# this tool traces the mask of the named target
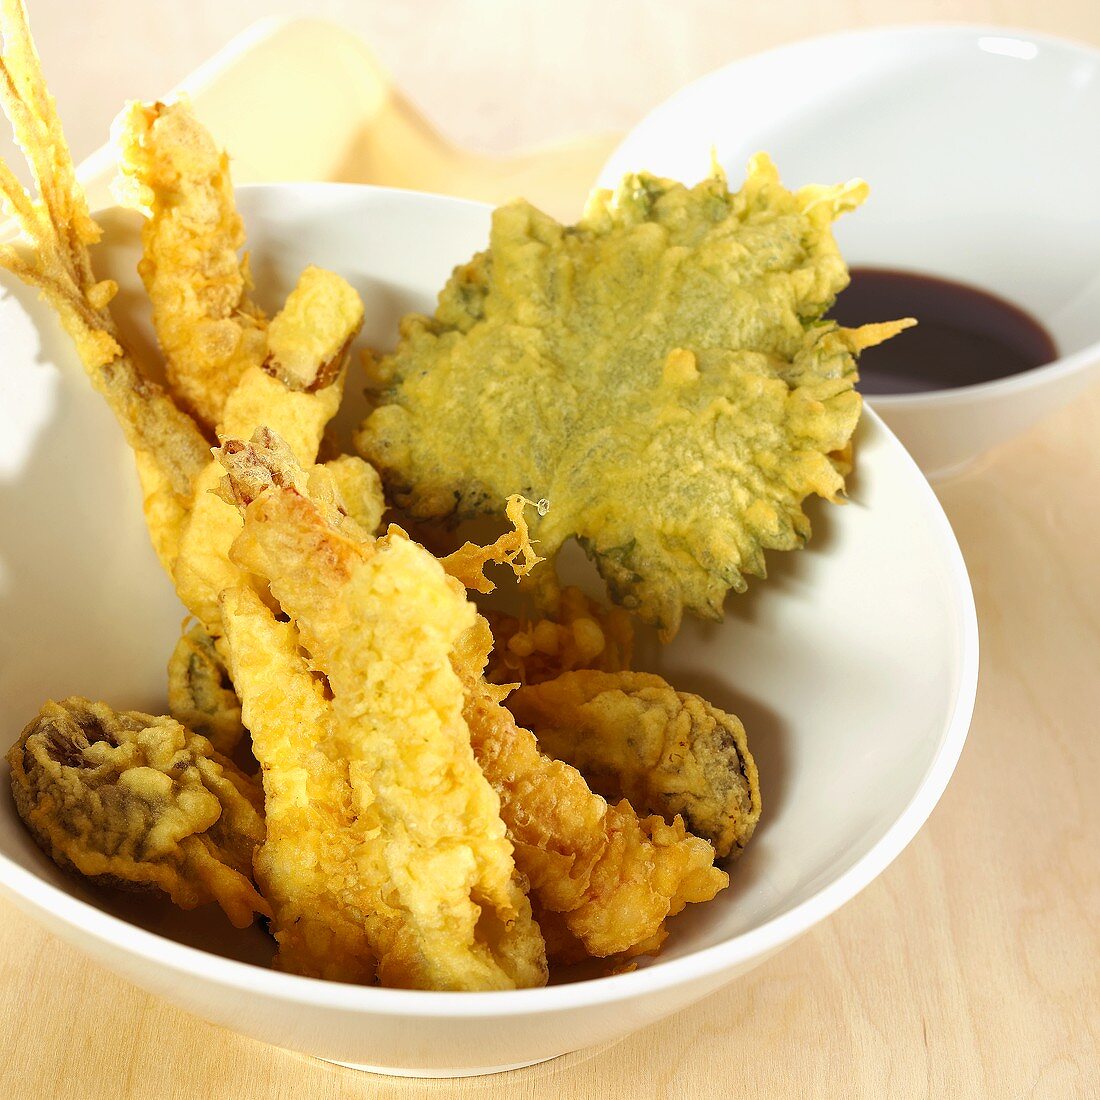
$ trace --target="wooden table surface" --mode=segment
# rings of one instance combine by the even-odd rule
[[[5,903],[0,908],[0,1097],[457,1097],[502,1098],[827,1097],[1080,1097],[1100,1095],[1100,712],[1100,587],[1098,580],[1100,472],[1100,390],[1095,390],[991,457],[979,471],[936,487],[969,563],[980,619],[982,669],[972,730],[955,777],[926,827],[892,867],[844,909],[770,961],[703,1003],[612,1046],[510,1074],[455,1082],[401,1081],[357,1073],[255,1043],[191,1017],[91,964]],[[793,0],[768,5],[688,3],[662,23],[650,3],[618,8],[627,36],[613,59],[625,72],[631,52],[651,65],[666,47],[672,59],[648,81],[637,71],[616,107],[627,123],[650,105],[654,87],[689,78],[723,60],[803,34],[879,22],[951,18],[1033,27],[1100,42],[1100,7],[1092,0],[835,3]],[[204,15],[181,40],[181,18],[141,22],[144,60],[135,61],[136,41],[114,41],[124,65],[113,75],[115,98],[150,93],[147,57],[160,59],[174,84],[198,48],[206,51],[265,6],[249,3],[196,6]],[[515,117],[534,117],[531,95],[555,64],[546,42],[519,25],[560,28],[537,4],[507,7],[489,1],[455,6],[507,22],[531,73]],[[517,175],[554,205],[576,207],[578,179],[607,145],[595,139],[524,161]],[[422,133],[403,171],[462,180],[463,192],[496,197],[502,165],[426,144]],[[408,69],[418,20],[382,14],[394,5],[312,3],[308,9],[386,30],[391,70]],[[30,1],[40,45],[64,111],[78,77],[64,71],[64,50],[78,46],[56,0]],[[97,5],[88,25],[132,34],[136,0]],[[413,97],[428,114],[444,80],[422,63]],[[430,45],[446,40],[441,6],[430,4],[435,20],[424,34]],[[588,122],[579,102],[571,105],[573,130]],[[390,122],[407,137],[416,127],[404,116]],[[571,119],[558,111],[556,125],[568,131]],[[82,130],[74,144],[95,145]]]

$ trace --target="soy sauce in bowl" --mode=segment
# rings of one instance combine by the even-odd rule
[[[902,395],[950,389],[1003,378],[1047,364],[1058,357],[1057,347],[1047,330],[1022,308],[976,287],[930,275],[867,267],[852,268],[850,285],[838,298],[830,316],[846,326],[907,316],[917,317],[919,324],[882,345],[863,352],[860,361],[860,390],[867,395]]]

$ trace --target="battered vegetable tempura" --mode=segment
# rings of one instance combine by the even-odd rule
[[[362,304],[353,289],[340,277],[312,266],[305,269],[282,309],[270,323],[250,299],[247,263],[237,256],[245,237],[229,179],[227,159],[183,100],[172,105],[131,103],[116,122],[116,138],[122,152],[121,175],[114,186],[121,202],[145,214],[139,270],[153,305],[153,321],[175,399],[223,438],[250,434],[263,423],[273,426],[289,441],[303,463],[313,463],[324,427],[338,408],[342,394],[342,371],[349,346],[362,321]],[[186,606],[216,639],[220,634],[217,605],[219,591],[241,580],[227,562],[228,547],[239,528],[239,516],[209,494],[222,475],[220,467],[208,459],[175,540],[153,529],[154,540]]]
[[[800,504],[811,493],[836,501],[843,489],[848,446],[860,414],[855,355],[907,326],[907,321],[847,330],[821,318],[849,280],[829,223],[864,200],[864,183],[786,191],[767,157],[754,157],[741,191],[731,194],[721,173],[692,188],[645,174],[627,176],[616,193],[595,192],[579,225],[567,228],[520,200],[494,211],[489,249],[453,272],[433,317],[406,316],[397,350],[378,367],[386,390],[358,436],[359,451],[379,468],[397,503],[419,518],[462,517],[490,512],[510,493],[548,501],[548,511],[531,523],[542,554],[552,560],[567,538],[576,537],[598,566],[614,600],[672,636],[684,609],[718,619],[727,590],[746,588],[745,574],[764,575],[764,550],[797,548],[810,536],[810,526]],[[551,599],[554,570],[541,569],[532,578]]]
[[[118,288],[94,277],[88,251],[97,238],[18,0],[0,0],[0,98],[33,173],[31,192],[0,161],[0,204],[22,227],[26,246],[0,245],[0,264],[40,291],[58,314],[135,453],[152,544],[192,617],[169,663],[170,719],[73,698],[45,706],[8,755],[16,805],[32,834],[57,863],[103,883],[161,890],[185,909],[216,900],[236,926],[268,918],[282,969],[319,978],[422,989],[501,990],[544,984],[548,952],[565,961],[595,955],[616,969],[660,948],[673,914],[714,896],[729,880],[712,862],[746,842],[761,810],[755,769],[738,720],[629,667],[634,634],[627,608],[674,633],[683,607],[716,616],[726,591],[763,569],[763,550],[797,545],[808,533],[802,498],[841,492],[860,401],[852,389],[856,354],[905,323],[844,330],[820,318],[846,278],[828,223],[863,197],[863,185],[786,192],[763,157],[736,196],[719,176],[693,189],[643,175],[629,178],[616,197],[596,195],[580,225],[565,229],[521,202],[496,211],[490,250],[455,272],[434,318],[405,318],[399,348],[380,368],[390,387],[359,437],[403,504],[425,520],[506,510],[513,528],[488,547],[469,543],[439,559],[395,526],[376,538],[386,504],[375,468],[323,441],[342,398],[347,355],[364,317],[358,294],[339,275],[309,266],[272,320],[255,305],[227,160],[186,104],[131,104],[119,119],[122,202],[144,213],[141,267],[169,385],[156,386],[124,348],[108,307]],[[541,601],[535,621],[493,615],[499,648],[465,591],[492,592],[492,562],[528,579]],[[575,535],[591,552],[620,607],[609,610],[555,581],[553,557]],[[225,757],[246,735],[262,768],[263,790]]]
[[[246,263],[237,255],[244,242],[244,228],[234,204],[227,154],[220,151],[184,101],[170,105],[131,103],[116,123],[115,140],[121,151],[122,178],[116,186],[116,196],[123,205],[142,210],[149,215],[142,228],[143,258],[138,268],[153,308],[154,325],[164,354],[167,379],[180,404],[211,431],[217,426],[225,400],[249,366],[262,364],[266,354],[266,320],[247,294],[252,287]]]
[[[233,677],[242,698],[254,754],[262,764],[266,814],[266,839],[253,860],[256,879],[273,912],[271,929],[279,945],[276,962],[281,969],[313,977],[360,983],[373,981],[377,962],[368,937],[366,916],[349,884],[355,874],[356,812],[354,797],[323,682],[313,674],[302,655],[296,626],[277,621],[274,614],[251,589],[242,588],[223,593],[223,614],[231,656]]]
[[[108,307],[118,288],[112,281],[95,279],[87,247],[101,237],[78,183],[53,100],[46,89],[20,0],[1,0],[0,33],[4,49],[0,58],[0,102],[27,159],[39,197],[35,201],[7,166],[0,160],[0,199],[5,213],[16,218],[29,248],[0,244],[0,265],[39,291],[56,311],[77,350],[91,382],[107,401],[135,454],[142,479],[147,514],[156,517],[157,527],[169,533],[177,529],[189,502],[194,477],[208,461],[208,445],[198,427],[161,388],[147,379],[122,344]]]
[[[231,753],[244,734],[241,718],[241,707],[225,665],[213,640],[200,625],[194,625],[185,631],[170,658],[168,668],[168,698],[170,714],[184,727],[209,739],[215,748],[224,754]]]
[[[294,458],[309,467],[313,464],[326,426],[340,406],[347,349],[361,323],[364,308],[356,292],[342,279],[333,273],[312,267],[305,270],[271,327],[284,333],[309,326],[315,337],[310,354],[295,359],[298,382],[313,392],[297,392],[256,365],[248,368],[224,403],[219,437],[250,436],[263,421],[272,425],[287,441]],[[242,525],[239,509],[215,493],[225,471],[215,459],[196,477],[194,499],[181,527],[177,550],[170,570],[179,596],[216,648],[219,661],[229,663],[219,600],[223,592],[249,582],[229,557],[229,550]],[[363,520],[376,526],[384,506],[378,474],[360,459],[345,455],[332,465]],[[227,726],[225,736],[216,741],[224,751],[232,751],[233,726]],[[170,694],[172,713],[182,721],[195,717],[190,709],[180,710]],[[319,389],[314,384],[326,376],[329,383]],[[287,323],[281,330],[275,328],[284,317]]]
[[[104,884],[160,889],[185,910],[215,900],[237,928],[249,925],[254,913],[269,915],[269,908],[250,882],[253,851],[263,840],[262,795],[256,785],[201,738],[170,719],[132,711],[114,712],[106,704],[75,698],[45,705],[7,755],[16,807],[39,844],[59,863]]]
[[[640,812],[660,813],[668,821],[680,814],[691,832],[712,842],[719,858],[739,853],[752,835],[760,816],[761,802],[758,775],[741,722],[697,696],[676,691],[659,676],[636,672],[609,673],[582,669],[515,692],[507,702],[517,721],[535,731],[541,750],[578,768],[592,787],[607,798],[625,798]]]
[[[316,380],[336,370],[329,384],[312,392],[296,392],[258,366],[249,367],[225,402],[219,426],[219,439],[248,438],[263,424],[284,438],[300,465],[313,465],[327,424],[339,408],[343,390],[343,368],[347,347],[362,323],[363,307],[358,295],[340,276],[313,267],[306,269],[273,325],[286,315],[296,325],[309,315],[314,331],[327,347],[336,344],[336,361],[317,357],[298,362],[299,378]],[[180,541],[179,553],[171,571],[181,600],[212,636],[219,637],[222,633],[218,600],[220,592],[243,583],[239,570],[229,560],[229,549],[241,526],[240,512],[213,493],[225,473],[218,462],[211,460],[197,479],[194,501]],[[381,504],[381,486],[372,471],[371,495]]]
[[[229,475],[229,488],[244,508],[244,527],[232,550],[232,561],[267,581],[272,595],[295,625],[311,666],[325,677],[332,694],[331,718],[339,776],[320,779],[314,805],[336,825],[350,812],[348,857],[329,874],[339,913],[361,920],[382,984],[431,989],[495,989],[542,984],[546,977],[544,944],[515,870],[496,796],[476,765],[463,715],[463,687],[449,660],[456,640],[477,618],[462,589],[430,554],[396,529],[376,541],[346,528],[342,517],[305,496],[299,474],[279,474],[279,461],[257,453],[260,448],[231,441],[219,451]],[[288,754],[299,759],[314,749],[316,722],[297,731]],[[281,765],[274,756],[261,760],[267,773]],[[246,713],[252,710],[242,675],[240,686]]]
[[[498,612],[486,613],[495,642],[486,674],[487,679],[496,684],[520,683],[531,684],[554,678],[566,671],[589,668],[615,672],[630,668],[635,633],[630,615],[621,608],[606,608],[575,586],[562,588],[554,616],[531,621]]]
[[[688,834],[679,816],[668,823],[656,816],[640,818],[625,800],[613,806],[591,791],[577,770],[540,753],[533,734],[517,725],[511,713],[500,702],[503,692],[479,678],[492,642],[487,623],[481,619],[466,633],[454,659],[466,688],[465,716],[480,767],[500,797],[500,809],[515,849],[516,864],[529,879],[533,898],[592,956],[654,954],[667,936],[666,920],[690,903],[708,901],[729,883],[727,874],[713,866],[714,850],[708,842]]]

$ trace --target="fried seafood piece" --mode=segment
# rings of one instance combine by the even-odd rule
[[[376,958],[368,937],[366,916],[353,886],[358,875],[355,798],[322,679],[312,673],[303,656],[296,625],[279,621],[252,589],[238,588],[222,593],[222,611],[233,676],[241,696],[255,756],[261,762],[265,800],[266,838],[253,859],[256,879],[273,912],[271,929],[279,945],[276,962],[281,969],[307,976],[357,983],[370,983],[376,974]]]
[[[639,812],[656,813],[669,820],[681,815],[691,832],[712,842],[719,858],[740,853],[753,833],[761,813],[759,778],[742,723],[698,696],[677,691],[659,676],[637,672],[610,673],[581,669],[539,684],[523,687],[508,698],[507,704],[519,723],[533,730],[542,751],[577,768],[596,791],[609,798],[626,798]]]
[[[39,844],[58,864],[106,885],[159,889],[185,910],[216,900],[236,927],[247,927],[255,914],[270,915],[268,907],[251,882],[252,853],[263,840],[262,796],[257,786],[202,738],[171,719],[133,711],[117,712],[104,704],[76,697],[45,704],[8,754],[15,807]]]
[[[746,588],[745,574],[764,575],[764,551],[798,548],[811,534],[801,502],[813,493],[835,501],[843,491],[848,445],[860,414],[856,356],[912,322],[841,328],[823,316],[849,280],[829,225],[864,200],[864,182],[787,191],[767,156],[752,159],[742,190],[732,193],[720,171],[693,188],[643,173],[626,177],[616,192],[594,192],[580,223],[568,228],[520,200],[495,210],[488,249],[454,271],[433,317],[410,315],[402,321],[398,347],[374,372],[385,388],[357,437],[358,450],[379,469],[396,503],[420,519],[482,515],[513,492],[549,503],[545,513],[532,521],[532,534],[549,560],[570,537],[578,539],[606,581],[613,600],[672,636],[684,610],[719,619],[727,591]],[[554,569],[534,574],[544,600],[552,600]]]
[[[246,262],[237,255],[245,240],[243,225],[235,205],[227,155],[219,150],[185,99],[169,105],[130,103],[116,121],[113,135],[120,150],[121,176],[114,189],[120,202],[147,215],[142,230],[143,256],[138,268],[153,308],[153,320],[170,387],[179,402],[211,432],[218,423],[226,399],[249,366],[262,364],[267,352],[265,315],[250,299],[251,282]]]
[[[575,669],[590,668],[613,672],[629,669],[632,659],[634,636],[633,623],[629,613],[620,608],[607,608],[575,586],[566,586],[561,590],[554,616],[531,620],[493,611],[486,613],[495,641],[485,678],[494,683],[539,683]]]
[[[354,290],[339,275],[312,267],[306,269],[272,324],[286,350],[293,342],[293,333],[307,328],[314,334],[308,353],[293,360],[300,391],[291,388],[259,366],[249,367],[225,401],[218,430],[220,439],[249,438],[263,424],[283,438],[299,464],[309,467],[315,460],[326,426],[340,406],[348,347],[362,324],[363,304]],[[183,531],[172,574],[180,599],[213,637],[222,635],[218,599],[221,591],[245,583],[239,569],[229,561],[229,548],[242,527],[239,510],[213,493],[225,474],[220,464],[212,459],[197,479],[193,506]],[[358,506],[366,512],[381,514],[381,486],[376,475],[360,460],[351,459],[359,465],[357,484],[352,485],[346,463],[341,465],[346,487],[368,496]],[[283,317],[289,318],[286,328],[278,327]]]
[[[273,424],[285,441],[289,452],[302,464],[312,465],[326,426],[338,409],[342,396],[347,349],[361,325],[364,307],[355,291],[339,275],[309,266],[271,324],[273,328],[284,316],[291,319],[281,331],[284,350],[290,346],[294,332],[309,325],[319,341],[310,356],[295,359],[297,377],[305,391],[294,390],[259,366],[249,367],[225,402],[219,431],[225,437],[251,435],[262,422]],[[194,499],[180,535],[170,571],[180,598],[200,623],[202,633],[224,649],[219,596],[225,590],[248,582],[238,567],[229,561],[229,550],[242,525],[239,509],[215,493],[225,472],[214,459],[197,477]],[[343,455],[329,464],[330,478],[342,493],[354,498],[350,506],[374,530],[384,507],[378,474],[361,459]],[[244,731],[239,721],[224,725],[224,736],[214,737],[220,749],[229,753]]]
[[[541,909],[560,916],[560,924],[593,956],[654,954],[667,936],[666,920],[691,903],[708,901],[729,883],[727,874],[713,866],[714,850],[706,840],[690,835],[679,816],[668,823],[658,816],[639,817],[625,799],[613,806],[591,791],[577,769],[540,753],[534,734],[520,727],[501,701],[506,692],[487,683],[479,676],[492,642],[487,623],[480,618],[464,636],[454,658],[466,688],[465,716],[479,765],[500,798],[500,810],[515,849],[516,864],[529,880],[532,894]]]
[[[221,597],[226,590],[251,583],[247,574],[231,561],[228,552],[243,526],[236,498],[224,499],[218,492],[225,469],[217,462],[197,479],[202,493],[197,495],[173,570],[178,592],[191,612],[203,620],[194,631],[210,644],[204,654],[217,661],[220,674],[224,676],[223,695],[216,694],[209,676],[192,685],[183,675],[214,671],[186,652],[186,640],[181,640],[169,668],[169,701],[174,714],[177,706],[193,711],[212,704],[221,722],[215,740],[220,750],[230,753],[243,735],[238,697],[223,664],[231,659]],[[330,515],[339,515],[348,526],[356,525],[364,536],[375,532],[384,509],[380,480],[373,468],[355,456],[341,456],[324,465],[311,467],[308,476],[300,467],[290,445],[265,428],[254,434],[269,442],[267,453],[278,455],[276,469],[295,468],[302,491],[325,503]],[[314,451],[328,408],[334,410],[337,402],[321,397],[335,387],[311,395],[294,393],[257,369],[250,370],[226,404],[232,424],[248,426],[267,396],[267,407],[276,414],[276,421],[288,423],[301,455]],[[273,482],[275,474],[264,468],[264,481],[256,493]],[[235,724],[228,711],[232,701],[237,707]],[[195,689],[202,688],[204,703],[193,697]],[[313,431],[302,430],[303,421],[313,423]],[[296,401],[312,402],[304,411]],[[251,409],[258,390],[260,406]]]
[[[244,509],[244,527],[230,554],[236,564],[267,581],[272,595],[295,626],[311,667],[328,682],[335,755],[347,776],[337,794],[319,795],[321,808],[338,796],[351,810],[349,860],[332,870],[341,911],[360,914],[382,984],[431,989],[488,989],[538,985],[546,980],[544,945],[515,867],[496,796],[475,762],[463,713],[464,689],[449,659],[456,640],[478,617],[459,583],[446,575],[438,560],[395,528],[376,541],[328,504],[311,499],[305,476],[278,453],[266,453],[262,439],[252,444],[230,441],[219,451],[228,473],[226,488]],[[246,712],[251,702],[240,683]]]
[[[118,288],[112,281],[95,279],[88,248],[100,238],[100,229],[90,216],[84,194],[78,183],[53,100],[46,88],[21,1],[1,0],[0,31],[4,48],[0,57],[0,101],[27,160],[38,194],[37,201],[25,190],[8,166],[0,160],[0,196],[5,212],[16,219],[28,248],[0,244],[0,265],[39,291],[57,314],[73,342],[91,382],[109,404],[137,458],[146,500],[146,513],[158,527],[151,532],[159,554],[170,553],[175,533],[185,514],[195,476],[209,461],[208,445],[200,429],[161,388],[147,378],[124,347],[108,307]]]
[[[244,734],[241,716],[241,705],[226,667],[214,640],[200,624],[194,624],[183,633],[169,660],[168,671],[168,702],[171,716],[186,728],[207,738],[218,752],[227,755],[232,752]]]

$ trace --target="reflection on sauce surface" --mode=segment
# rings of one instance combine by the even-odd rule
[[[839,297],[829,316],[847,326],[908,316],[916,317],[919,325],[860,355],[860,390],[866,394],[904,394],[949,389],[1002,378],[1041,366],[1058,358],[1056,344],[1043,326],[1020,307],[978,288],[934,276],[859,266],[851,270],[851,284]]]

